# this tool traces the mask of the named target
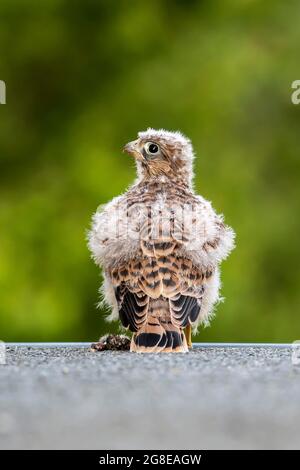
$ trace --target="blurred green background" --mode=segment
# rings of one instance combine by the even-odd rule
[[[223,294],[226,298],[210,328],[203,329],[196,339],[206,341],[291,341],[300,338],[299,241],[300,175],[299,139],[300,107],[291,103],[291,83],[300,77],[300,1],[257,0],[185,1],[42,0],[0,0],[0,77],[7,85],[7,104],[0,107],[0,339],[7,341],[66,341],[95,340],[103,333],[116,330],[116,325],[104,323],[103,314],[96,307],[100,277],[99,270],[90,259],[85,238],[92,214],[100,204],[123,192],[136,176],[133,162],[121,152],[122,146],[147,127],[181,130],[192,139],[196,152],[196,189],[212,202],[217,211],[225,213],[227,222],[237,231],[237,248],[223,266]]]

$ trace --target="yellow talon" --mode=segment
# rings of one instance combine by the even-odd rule
[[[191,349],[192,349],[192,330],[191,325],[188,325],[185,329],[184,331],[187,343],[188,348]]]

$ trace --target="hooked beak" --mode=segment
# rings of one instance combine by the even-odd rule
[[[130,142],[124,146],[123,151],[132,156],[136,159],[139,160],[144,160],[144,159],[137,147],[137,141],[132,141],[134,142]]]

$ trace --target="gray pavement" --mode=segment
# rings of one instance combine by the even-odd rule
[[[287,348],[220,348],[198,348],[188,354],[137,355],[124,352],[111,352],[93,353],[87,348],[46,348],[8,347],[7,352],[7,364],[0,366],[0,449],[7,449],[65,449],[207,449],[216,448],[229,449],[300,448],[300,365],[292,365],[291,350]]]

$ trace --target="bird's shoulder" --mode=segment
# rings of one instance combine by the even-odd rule
[[[164,180],[160,179],[154,179],[136,184],[130,188],[122,197],[122,201],[126,201],[132,203],[146,203],[156,201],[160,201],[167,204],[171,202],[176,203],[192,203],[197,204],[201,203],[200,201],[191,189],[185,185],[178,184],[167,179]]]

